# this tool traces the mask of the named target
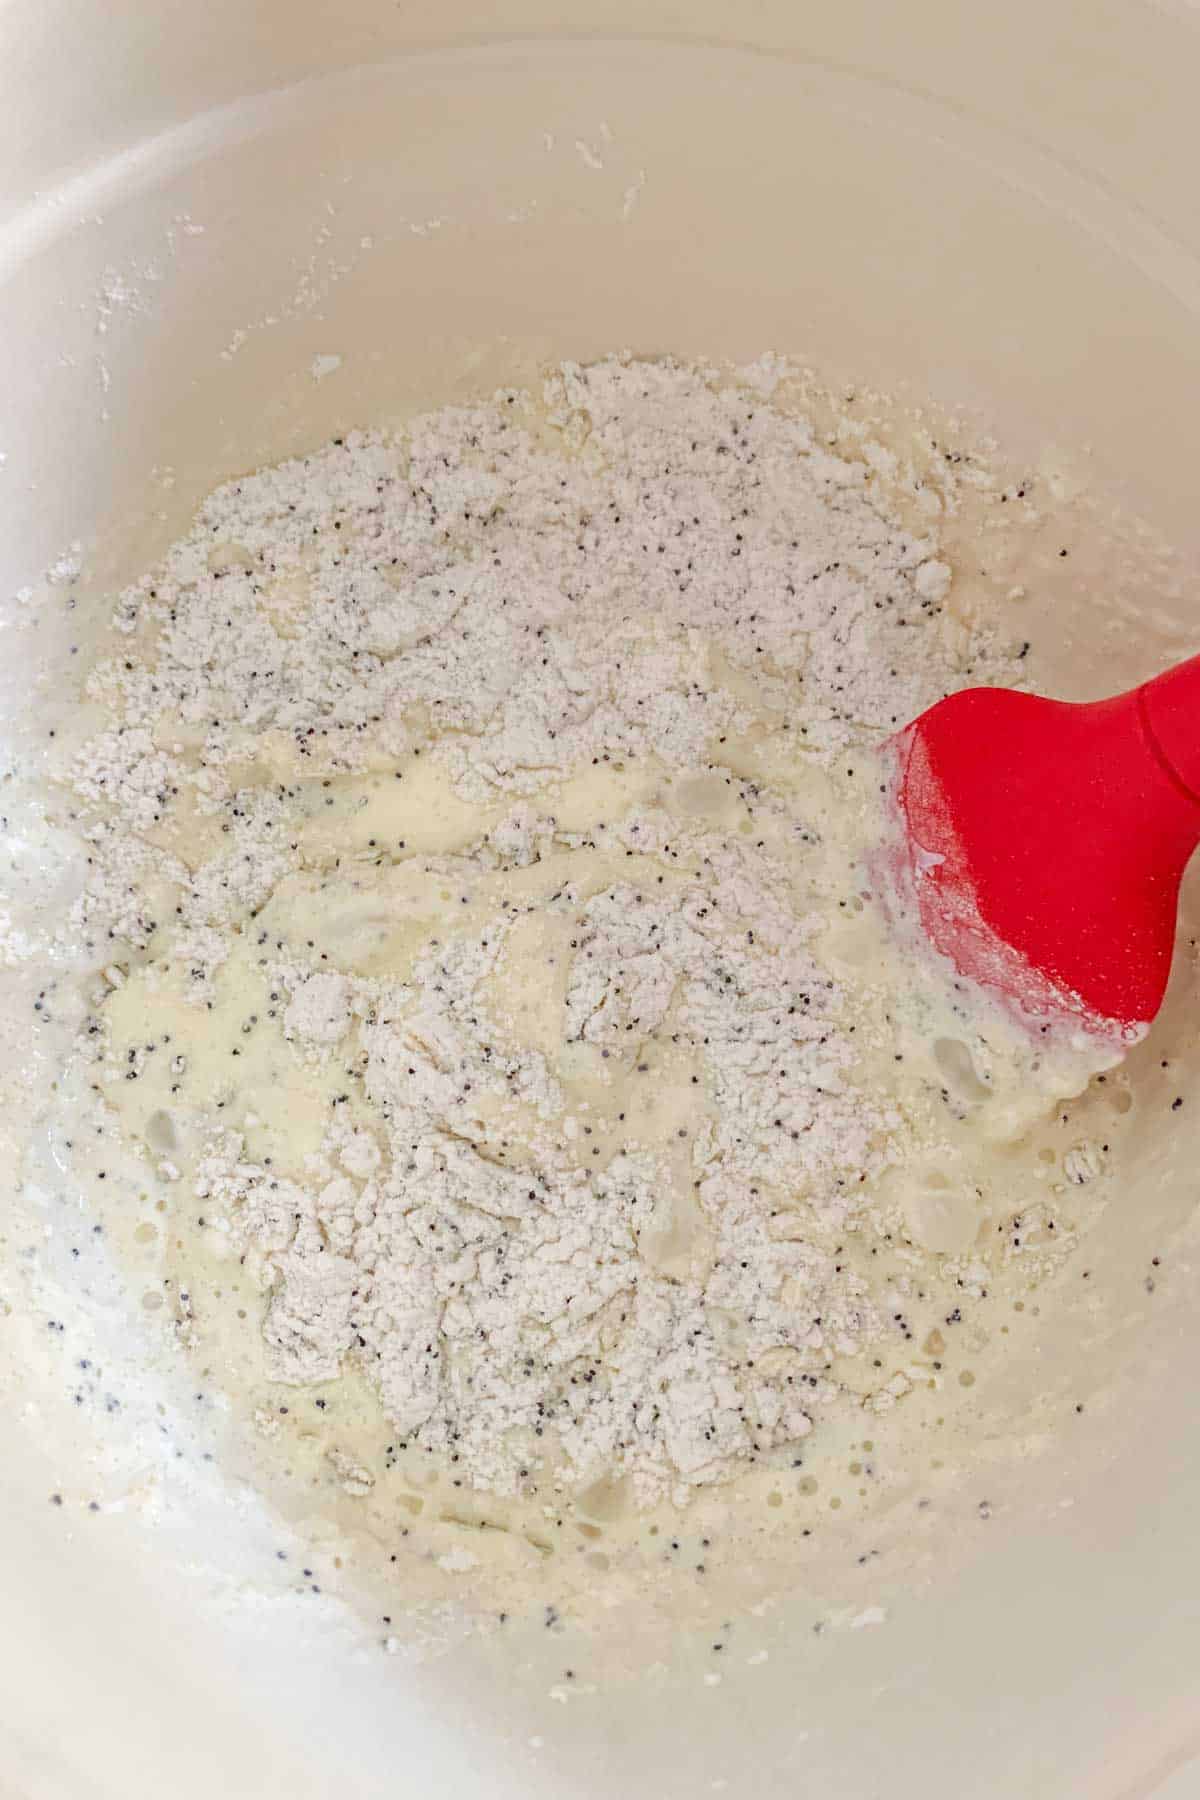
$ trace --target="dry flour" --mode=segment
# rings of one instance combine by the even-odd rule
[[[995,1038],[963,1018],[933,1058],[931,1016],[882,963],[862,893],[875,743],[954,685],[1012,676],[1015,665],[946,607],[952,575],[935,542],[896,523],[884,452],[844,461],[769,398],[778,371],[768,362],[734,382],[678,366],[615,361],[554,371],[538,399],[514,393],[418,419],[402,435],[360,434],[219,489],[159,569],[120,598],[116,653],[94,672],[90,691],[109,716],[76,771],[95,860],[74,929],[116,948],[85,1039],[109,1101],[195,1197],[209,1235],[258,1275],[274,1375],[283,1382],[328,1382],[353,1358],[372,1375],[398,1438],[449,1460],[467,1482],[509,1493],[546,1467],[578,1486],[627,1476],[644,1503],[728,1478],[753,1461],[798,1461],[824,1412],[891,1407],[921,1375],[909,1365],[927,1331],[985,1292],[991,1269],[975,1243],[989,1200],[964,1159],[994,1076]],[[1061,1255],[1071,1238],[1062,1221],[1055,1241],[1031,1224],[994,1254]]]

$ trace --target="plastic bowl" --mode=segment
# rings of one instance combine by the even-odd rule
[[[926,0],[908,4],[596,0],[583,13],[546,0],[447,0],[429,19],[381,0],[104,0],[8,0],[0,13],[0,585],[7,642],[1,677],[10,758],[32,758],[56,707],[72,707],[62,590],[53,588],[36,632],[15,595],[78,541],[90,593],[133,575],[170,541],[215,481],[366,422],[524,378],[545,358],[629,350],[741,358],[775,347],[838,377],[973,409],[1015,455],[1086,451],[1089,482],[1194,551],[1200,443],[1200,214],[1195,205],[1198,18],[1187,5],[1017,0],[997,11]],[[1,1466],[0,1789],[33,1800],[123,1800],[157,1791],[309,1797],[753,1794],[1088,1799],[1200,1793],[1200,1609],[1193,1580],[1200,1446],[1180,1376],[1200,1355],[1197,1309],[1187,1303],[1190,1195],[1175,1156],[1148,1137],[1143,1172],[1103,1247],[1103,1278],[1134,1293],[1157,1231],[1177,1231],[1172,1290],[1098,1341],[1083,1310],[1062,1318],[1056,1353],[1115,1376],[1102,1415],[997,1474],[996,1516],[944,1569],[936,1551],[895,1578],[887,1629],[815,1636],[803,1594],[781,1593],[771,1660],[746,1678],[705,1687],[685,1653],[644,1680],[555,1704],[549,1656],[533,1635],[462,1647],[424,1668],[365,1652],[351,1617],[266,1598],[253,1579],[271,1523],[252,1493],[175,1483],[165,1451],[137,1460],[161,1401],[147,1376],[144,1418],[95,1428],[81,1419],[20,1280],[33,1261],[51,1290],[65,1255],[60,1194],[17,1177],[52,1071],[22,1026],[35,969],[5,973],[5,1183],[0,1296],[6,1436]],[[1066,592],[1051,667],[1067,691],[1097,691],[1112,653],[1112,595]],[[71,1288],[62,1268],[65,1329],[100,1344],[112,1367],[137,1359],[118,1278]],[[127,1469],[119,1505],[65,1522],[47,1497],[97,1457]],[[1196,600],[1138,590],[1135,566],[1119,607],[1185,648]],[[33,869],[15,848],[12,881],[41,881],[47,908],[70,894],[72,863]]]

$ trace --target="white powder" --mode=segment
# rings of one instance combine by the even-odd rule
[[[277,1081],[265,1062],[222,1063],[221,1101],[182,1089],[203,1144],[188,1176],[210,1222],[262,1280],[272,1369],[281,1381],[328,1381],[352,1358],[371,1373],[398,1436],[450,1459],[469,1483],[511,1493],[547,1463],[578,1485],[627,1476],[642,1502],[723,1479],[757,1460],[796,1462],[823,1409],[890,1406],[907,1391],[912,1307],[941,1288],[929,1259],[872,1261],[900,1227],[882,1178],[943,1128],[863,1075],[887,1032],[827,958],[823,935],[860,902],[835,820],[852,803],[855,756],[953,686],[1004,669],[944,607],[952,573],[934,543],[901,529],[877,497],[878,464],[841,461],[766,399],[783,370],[765,362],[741,385],[673,365],[613,362],[553,373],[539,407],[516,393],[417,420],[402,438],[363,434],[218,490],[161,568],[120,599],[120,652],[94,673],[92,695],[114,715],[81,762],[77,789],[92,808],[96,871],[76,922],[142,947],[144,1022],[188,999],[205,1009],[213,1054],[274,1032],[271,1067],[342,1071],[320,1143],[287,1171],[250,1155],[239,1111],[264,1111]],[[118,1104],[126,1045],[115,1027],[101,1053]]]
[[[344,1035],[350,1024],[349,985],[343,977],[335,974],[313,973],[300,981],[284,1015],[285,1035],[299,1038],[314,1046],[327,1047],[337,1043]]]

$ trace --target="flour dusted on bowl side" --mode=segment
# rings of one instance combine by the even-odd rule
[[[93,672],[90,695],[109,715],[75,771],[95,861],[74,926],[98,944],[111,932],[119,977],[97,999],[83,1042],[108,1105],[148,1151],[168,1131],[173,1169],[211,1248],[241,1260],[260,1284],[270,1371],[282,1383],[327,1382],[355,1363],[371,1378],[402,1450],[419,1445],[471,1486],[511,1496],[546,1475],[575,1490],[623,1478],[642,1505],[819,1453],[821,1421],[847,1411],[886,1412],[930,1374],[930,1332],[981,1297],[1011,1242],[986,1149],[989,1107],[1012,1138],[1004,1072],[1029,1073],[1002,1020],[943,1002],[935,981],[890,951],[868,889],[883,738],[952,686],[1014,678],[1018,664],[947,608],[952,575],[935,539],[902,527],[875,465],[836,456],[756,385],[668,364],[614,361],[552,372],[538,400],[517,393],[419,418],[399,436],[364,432],[217,490],[162,566],[120,598],[113,654]],[[1048,1267],[1072,1245],[1070,1220],[1024,1243]],[[1081,1085],[1042,1069],[1039,1107]]]

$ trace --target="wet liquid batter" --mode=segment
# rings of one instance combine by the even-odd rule
[[[101,1121],[94,1157],[133,1147],[145,1182],[121,1223],[146,1293],[229,1403],[229,1455],[324,1535],[350,1531],[387,1568],[402,1558],[409,1608],[455,1585],[486,1611],[498,1581],[578,1589],[697,1569],[733,1515],[791,1546],[886,1505],[909,1478],[912,1446],[964,1407],[1035,1291],[1063,1265],[1105,1201],[1119,1073],[1073,1104],[1111,1050],[1033,1039],[982,996],[967,997],[889,931],[872,868],[883,825],[881,739],[944,685],[1002,667],[945,605],[949,571],[853,472],[753,395],[635,366],[564,378],[512,425],[511,401],[420,426],[402,454],[368,440],[233,489],[163,573],[126,599],[125,653],[98,677],[115,724],[80,773],[85,797],[112,806],[95,909],[135,915],[95,991],[76,1080],[80,1107]]]

